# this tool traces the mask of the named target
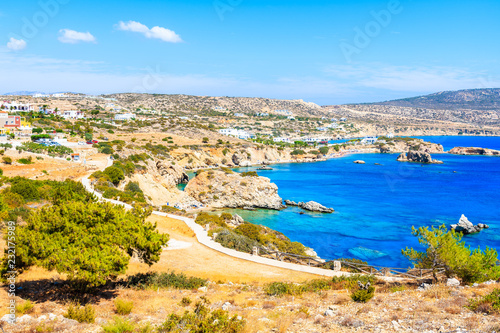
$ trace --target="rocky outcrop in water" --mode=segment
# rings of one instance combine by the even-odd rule
[[[397,159],[397,161],[404,162],[413,162],[431,164],[442,164],[443,162],[441,161],[432,159],[432,157],[429,153],[420,151],[410,151],[407,153],[401,153]]]
[[[451,229],[464,234],[470,234],[477,233],[484,229],[488,229],[490,227],[489,226],[485,224],[481,224],[475,225],[471,222],[468,219],[465,215],[462,215],[460,219],[458,224],[455,224],[451,225]]]
[[[288,206],[296,206],[308,211],[324,213],[333,213],[335,210],[332,208],[328,208],[316,202],[312,201],[306,203],[302,202],[297,203],[293,201],[287,200],[285,200],[285,204]]]
[[[278,194],[278,188],[276,184],[272,183],[269,178],[253,176],[242,177],[239,173],[227,172],[216,170],[212,170],[203,172],[191,180],[185,188],[185,192],[197,200],[208,206],[215,208],[244,208],[242,207],[273,209],[278,210],[283,208],[282,199]]]
[[[449,151],[450,154],[461,155],[474,155],[495,156],[500,156],[500,151],[498,150],[494,150],[485,148],[471,147],[455,147]]]

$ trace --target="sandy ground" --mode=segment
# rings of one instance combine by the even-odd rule
[[[16,150],[7,150],[4,155],[10,157],[14,162],[10,165],[1,162],[0,167],[4,172],[4,176],[11,177],[19,176],[32,179],[45,180],[52,180],[63,181],[67,179],[79,180],[87,174],[96,170],[105,168],[107,161],[107,155],[86,152],[86,164],[69,161],[59,158],[53,158],[43,155],[28,153],[19,154]],[[32,157],[33,164],[26,165],[15,162],[19,159],[28,157]]]

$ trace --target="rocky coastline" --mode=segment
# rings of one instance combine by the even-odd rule
[[[460,155],[472,155],[491,156],[500,156],[500,150],[496,150],[484,148],[474,147],[455,147],[449,151],[449,154]]]
[[[471,222],[468,219],[465,215],[462,215],[458,223],[459,224],[455,224],[451,225],[451,229],[457,232],[459,232],[465,235],[471,234],[478,233],[484,229],[489,229],[489,226],[485,224],[480,223],[480,224],[475,225]]]
[[[401,153],[397,159],[397,161],[402,162],[411,162],[429,164],[443,164],[443,162],[442,161],[433,159],[431,155],[427,152],[417,151],[410,151],[406,153]]]

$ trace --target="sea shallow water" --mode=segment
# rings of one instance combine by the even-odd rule
[[[407,267],[411,264],[400,252],[406,246],[420,248],[417,239],[410,234],[412,226],[417,227],[456,223],[464,213],[473,223],[488,223],[491,228],[478,234],[464,237],[465,241],[473,247],[486,246],[500,249],[500,157],[470,156],[458,156],[438,153],[432,157],[445,161],[443,165],[423,165],[415,163],[402,163],[396,161],[398,154],[357,154],[324,162],[274,165],[272,171],[258,171],[259,175],[269,178],[278,185],[281,198],[297,201],[316,201],[336,210],[334,214],[301,213],[300,209],[293,207],[280,211],[258,210],[254,211],[232,210],[250,222],[267,226],[283,233],[294,241],[298,241],[314,249],[323,259],[356,258],[368,261],[372,264],[393,267]],[[477,146],[487,148],[500,148],[500,138],[432,137],[426,140],[444,144],[446,150],[451,146]],[[239,172],[253,170],[257,168],[239,168]],[[358,159],[364,160],[366,164],[353,164]]]

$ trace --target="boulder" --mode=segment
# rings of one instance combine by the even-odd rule
[[[314,212],[329,213],[333,213],[335,210],[332,208],[328,208],[316,202],[312,201],[305,203],[302,202],[298,204],[301,208],[306,210]]]
[[[447,280],[447,286],[452,287],[456,287],[460,286],[460,281],[455,278],[451,278]]]
[[[490,227],[487,225],[482,223],[475,226],[472,222],[469,221],[467,217],[464,216],[466,215],[462,215],[460,219],[458,224],[455,224],[451,225],[451,229],[457,231],[455,232],[460,232],[466,235],[469,234],[477,233],[484,229],[488,229]]]
[[[293,201],[287,200],[285,200],[285,204],[288,206],[299,206],[299,204]]]
[[[366,164],[366,162],[362,160],[357,160],[353,162],[356,164]]]
[[[427,152],[419,151],[410,151],[406,153],[401,153],[397,159],[397,161],[404,162],[413,162],[431,164],[441,164],[444,162],[436,160],[433,160],[431,155]]]

